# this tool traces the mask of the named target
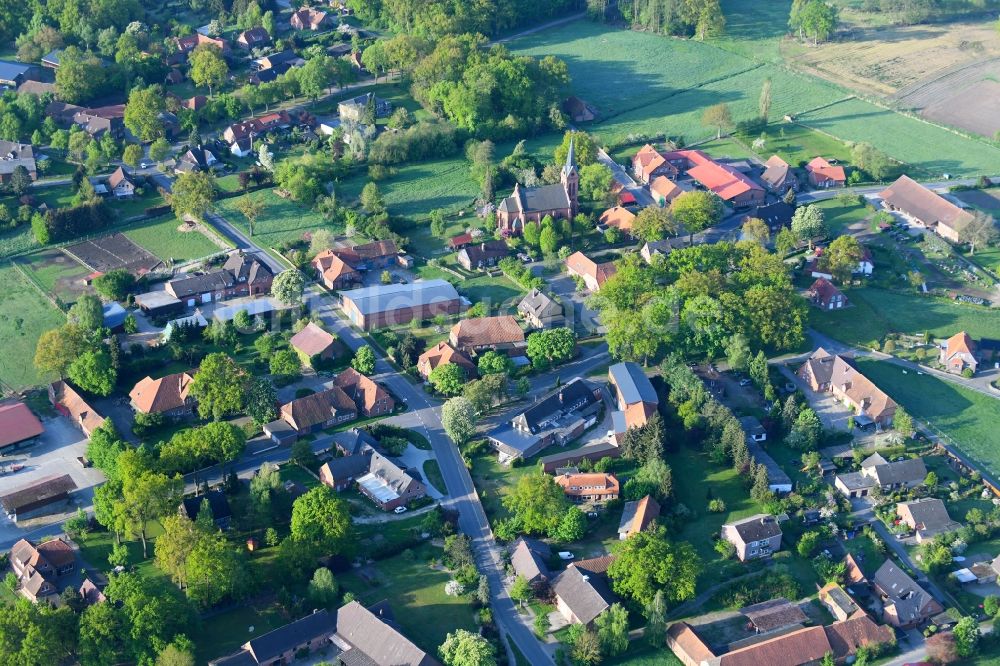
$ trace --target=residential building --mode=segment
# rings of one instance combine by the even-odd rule
[[[357,455],[351,455],[332,459],[322,465],[319,470],[319,478],[322,483],[339,492],[352,486],[355,481],[369,472],[371,464],[372,451]]]
[[[42,477],[0,496],[0,506],[10,520],[15,522],[50,512],[53,505],[66,503],[71,492],[77,489],[77,485],[69,474]]]
[[[172,374],[156,379],[147,376],[138,382],[129,393],[130,403],[134,410],[146,414],[162,414],[166,416],[182,416],[192,412],[194,405],[194,399],[188,396],[193,378],[189,372],[181,372]]]
[[[849,594],[836,582],[827,583],[827,584],[819,590],[818,597],[820,601],[838,621],[844,621],[854,615],[861,610],[859,606]]]
[[[59,538],[37,544],[27,539],[21,539],[12,546],[9,555],[9,563],[18,581],[18,592],[32,602],[53,600],[57,596],[59,579],[73,572],[76,564],[75,553],[71,546]]]
[[[546,562],[552,557],[551,549],[548,544],[538,540],[526,537],[520,537],[515,541],[511,551],[511,563],[516,575],[524,577],[528,582],[533,584],[547,581],[551,575]]]
[[[136,187],[135,183],[125,171],[123,167],[119,166],[107,179],[107,187],[109,191],[116,199],[131,198],[134,196]]]
[[[635,534],[648,528],[659,515],[660,511],[660,506],[652,496],[648,495],[637,501],[630,501],[625,503],[618,530],[619,540],[625,540]]]
[[[395,407],[395,401],[384,388],[373,380],[351,368],[347,368],[334,378],[334,385],[343,391],[355,404],[359,413],[367,417],[379,416],[391,414]]]
[[[932,230],[943,238],[953,242],[959,242],[960,237],[966,226],[973,220],[973,215],[903,174],[888,188],[879,194],[884,208],[898,212],[910,220]]]
[[[781,548],[782,531],[777,521],[773,516],[766,514],[757,514],[746,518],[722,525],[721,537],[733,544],[736,548],[737,555],[740,561],[768,557]]]
[[[686,191],[676,183],[665,176],[656,176],[649,184],[649,190],[655,202],[661,207],[667,207],[679,196]]]
[[[561,171],[560,183],[535,187],[521,186],[518,182],[510,196],[503,199],[497,207],[497,218],[499,230],[503,236],[520,235],[527,223],[540,224],[542,219],[548,215],[554,218],[572,219],[578,211],[579,174],[576,163],[573,141],[571,141],[566,161]]]
[[[599,220],[600,225],[608,228],[613,227],[626,234],[631,236],[633,225],[636,215],[628,209],[621,206],[615,206],[606,210],[600,215]]]
[[[37,180],[37,166],[32,145],[8,141],[0,141],[0,184],[8,183],[17,169],[23,167],[32,181]]]
[[[198,304],[245,296],[257,296],[269,293],[274,276],[266,264],[253,255],[238,251],[231,254],[221,268],[199,275],[186,274],[186,276],[171,280],[166,284],[165,291],[171,296],[186,303],[187,307],[193,307]]]
[[[424,483],[393,461],[373,450],[368,473],[356,478],[360,492],[369,498],[383,511],[391,511],[423,497],[428,493]]]
[[[780,195],[784,195],[789,189],[798,191],[798,181],[789,164],[777,155],[773,155],[764,163],[765,169],[760,178],[768,190]]]
[[[232,511],[225,493],[220,490],[212,490],[204,494],[184,498],[178,508],[179,514],[193,521],[197,519],[204,505],[208,507],[215,525],[224,530],[229,528],[232,517]]]
[[[593,463],[605,457],[614,459],[621,457],[621,451],[616,443],[605,441],[594,441],[572,450],[561,451],[538,459],[543,472],[550,473],[562,468],[576,465],[585,459]]]
[[[508,421],[501,423],[486,434],[489,442],[499,453],[500,462],[505,462],[517,458],[529,458],[554,442],[563,447],[581,435],[587,427],[595,424],[602,405],[600,391],[581,378],[574,379],[543,397]]]
[[[565,260],[567,273],[572,276],[579,276],[584,282],[587,289],[593,292],[597,292],[603,284],[615,274],[617,269],[613,262],[597,263],[578,250]]]
[[[974,374],[978,369],[979,362],[976,353],[976,344],[964,330],[947,339],[945,344],[941,346],[938,359],[948,372],[956,374],[961,374],[968,369]]]
[[[806,165],[806,169],[808,176],[808,180],[813,187],[821,188],[842,187],[846,184],[846,176],[844,168],[841,166],[833,165],[822,157],[816,157]]]
[[[304,7],[292,14],[289,22],[292,29],[297,30],[304,30],[317,31],[327,23],[328,13],[309,7]]]
[[[373,104],[376,118],[381,118],[388,117],[392,112],[392,103],[388,100],[376,97],[373,93],[370,92],[351,99],[338,103],[338,113],[341,121],[352,121],[356,123],[361,123],[365,114],[365,110],[368,106]]]
[[[442,341],[428,349],[419,356],[417,364],[418,371],[425,380],[429,379],[432,372],[439,366],[451,363],[458,365],[464,369],[468,380],[474,378],[478,375],[477,366],[464,354],[458,351],[446,341]]]
[[[515,318],[509,314],[499,316],[470,318],[461,320],[452,327],[449,336],[449,342],[453,348],[469,357],[473,357],[491,350],[500,351],[512,356],[522,356],[526,345],[524,332]]]
[[[49,385],[48,392],[50,402],[61,415],[69,419],[76,425],[89,437],[96,428],[104,424],[105,418],[93,409],[75,389],[64,380],[58,380]],[[0,424],[0,429],[4,430]]]
[[[937,535],[954,531],[962,527],[959,523],[951,519],[942,500],[936,498],[926,497],[911,501],[897,503],[896,512],[902,522],[913,530],[915,534],[915,539],[918,544]]]
[[[886,560],[871,579],[872,586],[881,598],[883,605],[883,621],[894,627],[906,629],[918,626],[931,617],[943,611],[943,606],[891,560]]]
[[[847,297],[828,279],[824,277],[819,277],[804,294],[812,305],[822,310],[835,310],[845,308],[849,303]]]
[[[15,401],[0,404],[0,455],[7,455],[17,450],[33,445],[44,432],[44,428],[39,420],[24,402]]]
[[[505,240],[494,240],[469,245],[459,250],[456,255],[458,263],[468,270],[480,270],[494,266],[502,259],[508,256],[510,250]]]
[[[831,392],[839,400],[855,409],[855,424],[863,428],[873,425],[878,429],[890,427],[897,407],[896,403],[862,374],[843,356],[831,354],[819,347],[800,368],[797,373],[800,378],[807,383],[814,392]]]
[[[613,562],[613,556],[605,556],[571,563],[567,568],[554,579],[552,589],[555,596],[557,609],[569,623],[589,626],[602,613],[619,600],[611,589],[607,574],[608,569]]]
[[[262,27],[256,27],[245,31],[239,34],[236,40],[237,45],[241,48],[249,50],[270,46],[272,42],[270,35],[266,29]]]
[[[656,412],[658,407],[658,397],[656,392],[641,366],[633,362],[624,362],[611,365],[609,371],[609,383],[613,389],[618,409],[622,414],[623,423],[625,430],[635,427],[643,427]]]
[[[335,337],[311,321],[289,340],[289,345],[298,354],[304,365],[312,366],[318,361],[323,361],[332,359],[337,355],[338,349],[344,347]]]
[[[291,401],[281,406],[280,417],[301,436],[356,419],[358,415],[358,409],[354,401],[339,387],[333,386],[324,390]]]
[[[620,485],[618,480],[613,474],[605,473],[579,473],[575,474],[565,474],[554,477],[556,484],[562,487],[565,496],[575,503],[600,504],[617,499],[620,494]]]
[[[439,315],[448,316],[458,314],[463,308],[463,302],[452,284],[440,278],[407,284],[382,285],[341,292],[341,307],[352,323],[365,330],[407,324],[413,320],[427,320]]]
[[[521,301],[518,306],[518,312],[522,315],[529,326],[535,329],[562,328],[566,322],[563,306],[554,298],[537,289],[532,289]]]

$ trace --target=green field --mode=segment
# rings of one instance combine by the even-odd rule
[[[167,261],[182,262],[207,256],[222,251],[218,245],[199,231],[178,231],[180,223],[173,215],[169,215],[129,226],[129,230],[124,232],[126,236],[159,258]]]
[[[37,385],[52,378],[39,376],[33,365],[33,361],[37,340],[43,331],[60,326],[65,320],[63,314],[47,300],[12,267],[8,264],[0,268],[0,276],[5,286],[0,302],[0,346],[4,351],[0,367],[0,381],[11,388],[20,389]]]
[[[798,122],[829,133],[846,141],[869,142],[906,164],[917,166],[934,178],[946,173],[955,176],[969,176],[994,173],[1000,161],[1000,149],[981,141],[970,139],[938,126],[890,111],[858,99],[850,99],[797,117]]]
[[[917,375],[911,371],[904,374],[902,368],[883,361],[858,359],[858,369],[900,404],[916,419],[927,422],[953,440],[955,445],[994,475],[1000,474],[1000,431],[996,428],[1000,420],[1000,400],[964,388],[929,375]]]
[[[811,325],[820,332],[848,344],[865,347],[875,339],[881,340],[890,332],[918,334],[928,331],[936,337],[948,337],[963,329],[975,339],[994,336],[1000,328],[1000,312],[977,306],[959,304],[942,298],[920,296],[866,287],[844,291],[853,306],[836,312],[812,310]]]

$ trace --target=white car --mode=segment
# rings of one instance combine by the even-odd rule
[[[394,509],[394,513],[397,514],[401,514],[407,511],[407,507],[403,506],[399,506]]]
[[[558,554],[559,558],[563,560],[571,560],[575,558],[574,554],[568,551],[559,551]]]

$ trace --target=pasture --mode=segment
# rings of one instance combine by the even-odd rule
[[[34,368],[33,361],[37,340],[44,331],[58,326],[65,322],[63,314],[47,300],[10,264],[0,267],[0,278],[6,286],[0,298],[0,346],[4,351],[0,364],[0,380],[5,386],[18,390],[37,385],[53,378],[40,376]]]
[[[994,475],[1000,474],[1000,433],[995,426],[1000,420],[1000,400],[975,392],[926,374],[918,375],[886,362],[867,359],[857,359],[858,369],[900,404],[917,420],[929,422],[932,426],[952,439],[955,445]]]
[[[131,225],[124,235],[163,261],[179,263],[202,258],[221,251],[221,247],[198,228],[185,225],[171,215]]]
[[[942,298],[890,291],[869,287],[844,290],[853,307],[837,311],[811,310],[811,325],[822,333],[840,341],[856,346],[867,347],[873,340],[881,340],[889,333],[921,334],[927,332],[938,338],[948,337],[963,329],[974,338],[995,336],[1000,327],[1000,311],[979,306],[960,304]]]

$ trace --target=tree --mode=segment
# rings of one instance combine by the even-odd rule
[[[137,86],[130,91],[125,109],[123,122],[132,134],[144,142],[150,142],[164,136],[164,127],[161,115],[165,110],[165,100],[162,89],[158,84],[145,87]]]
[[[354,357],[351,362],[351,366],[359,373],[365,375],[370,375],[375,371],[376,363],[376,357],[371,347],[367,345],[363,345],[356,352]]]
[[[170,203],[174,213],[179,218],[189,216],[197,220],[203,220],[206,214],[214,209],[214,199],[216,192],[216,186],[214,176],[207,172],[198,172],[182,173],[174,182],[170,197]]]
[[[109,396],[114,389],[117,379],[117,371],[112,365],[110,356],[104,349],[83,352],[68,368],[68,376],[75,384],[84,390],[99,396]]]
[[[228,66],[219,49],[210,44],[204,44],[197,47],[188,56],[189,68],[189,76],[195,85],[207,87],[211,97],[213,89],[223,84],[226,80],[229,71]]]
[[[827,231],[825,224],[823,210],[815,205],[810,205],[798,208],[793,215],[791,225],[791,229],[799,240],[808,242],[809,250],[812,251],[812,243],[814,238],[825,235]]]
[[[772,81],[770,77],[767,77],[762,84],[758,105],[759,117],[766,122],[769,118],[772,99]]]
[[[256,221],[263,212],[265,207],[263,198],[253,196],[248,194],[237,200],[236,205],[237,210],[246,218],[248,225],[249,236],[252,237],[254,233],[254,226]]]
[[[567,501],[562,489],[550,475],[538,472],[526,474],[519,478],[513,489],[503,498],[503,505],[514,517],[524,533],[549,535],[555,534],[563,518],[567,508]]]
[[[680,194],[671,204],[670,211],[677,223],[689,236],[689,244],[693,244],[693,235],[716,224],[721,220],[724,209],[721,199],[713,193],[708,191],[691,191]]]
[[[99,276],[92,282],[95,289],[100,295],[109,300],[121,301],[125,299],[134,287],[136,282],[134,275],[124,268],[120,268],[111,270]]]
[[[492,374],[503,374],[508,375],[512,374],[514,367],[513,362],[507,354],[494,350],[490,350],[478,358],[478,371],[481,376]]]
[[[677,225],[669,210],[656,205],[644,207],[633,220],[631,233],[637,239],[648,242],[662,240],[677,233]]]
[[[442,407],[442,423],[446,433],[459,446],[464,444],[475,434],[477,423],[476,412],[471,402],[466,397],[458,396],[449,399]]]
[[[542,331],[537,331],[529,335],[527,339],[526,354],[536,368],[543,368],[569,360],[575,352],[576,346],[576,337],[571,328],[555,328]]]
[[[305,279],[301,271],[294,269],[289,269],[280,273],[274,278],[271,290],[272,294],[281,302],[287,305],[294,305],[301,302],[305,287]]]
[[[315,573],[309,583],[308,590],[308,594],[311,601],[321,607],[329,607],[336,603],[339,591],[339,586],[332,573],[327,567],[321,567],[316,569]]]
[[[290,529],[292,539],[298,542],[314,545],[321,554],[334,555],[341,553],[345,547],[350,533],[351,522],[346,503],[342,500],[327,486],[321,485],[310,490],[295,500],[293,506]]]
[[[628,613],[617,601],[595,619],[595,626],[602,653],[609,656],[616,656],[624,652],[628,647],[629,640],[628,636],[629,630]]]
[[[723,130],[732,127],[733,123],[731,113],[727,104],[720,103],[707,108],[703,113],[701,121],[704,126],[716,128],[717,132],[716,138],[721,138]]]
[[[909,438],[914,434],[915,430],[913,419],[902,407],[897,407],[896,411],[893,418],[893,426],[900,435],[905,438]]]
[[[459,629],[454,632],[449,633],[439,649],[439,653],[445,666],[493,666],[497,663],[494,645],[483,636],[463,629]]]
[[[639,602],[653,598],[657,591],[662,590],[667,600],[673,602],[683,601],[694,595],[696,580],[701,568],[700,560],[691,545],[685,542],[671,543],[667,540],[665,528],[659,527],[653,530],[638,532],[613,547],[615,559],[608,571],[615,592]]]
[[[1000,232],[992,215],[981,211],[974,211],[973,217],[965,227],[960,230],[959,236],[961,241],[969,244],[970,254],[974,255],[977,249],[990,245],[996,242]]]
[[[741,229],[743,238],[757,243],[762,246],[767,246],[770,240],[770,231],[768,226],[764,221],[757,218],[749,218],[743,225]]]
[[[830,274],[837,280],[845,283],[857,269],[859,263],[864,256],[864,249],[856,238],[851,235],[842,235],[833,240],[821,256],[819,262],[819,267],[824,271]]]
[[[211,418],[217,421],[227,415],[237,413],[242,409],[247,381],[247,376],[244,370],[238,366],[234,360],[223,352],[217,352],[208,355],[204,358],[191,384],[189,393],[198,403],[198,411],[202,418]]]
[[[440,365],[431,372],[429,376],[429,381],[439,393],[448,396],[455,396],[461,393],[463,388],[467,381],[465,369],[463,367],[453,363],[447,363]]]
[[[664,644],[666,635],[667,621],[666,601],[662,590],[656,592],[645,606],[644,612],[647,622],[644,635],[648,642],[653,646],[658,648]]]
[[[83,331],[89,333],[93,333],[98,331],[103,328],[104,321],[102,304],[97,297],[89,294],[85,294],[79,298],[70,309],[68,313],[68,318],[70,322],[76,324]]]
[[[149,522],[163,517],[175,511],[183,492],[183,481],[181,477],[169,478],[164,474],[146,470],[134,476],[130,475],[124,476],[122,480],[122,508],[129,530],[140,537],[143,550],[143,557],[147,558],[147,530]]]
[[[972,616],[966,616],[961,618],[955,626],[953,630],[957,652],[960,657],[967,658],[973,657],[978,651],[980,635],[978,623]]]

